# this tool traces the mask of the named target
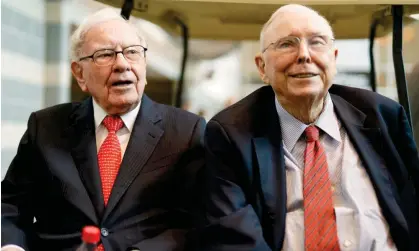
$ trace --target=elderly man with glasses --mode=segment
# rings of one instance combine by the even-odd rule
[[[16,154],[1,185],[2,217],[2,250],[75,250],[81,243],[81,229],[87,225],[97,226],[101,231],[99,250],[113,251],[130,249],[167,251],[172,250],[182,250],[185,242],[185,233],[204,219],[199,212],[199,206],[194,205],[199,188],[196,179],[204,163],[202,142],[205,124],[204,118],[179,109],[154,102],[143,93],[146,83],[146,58],[147,45],[144,39],[135,28],[112,9],[104,9],[87,17],[72,35],[72,57],[71,70],[81,89],[92,96],[82,102],[57,105],[31,114],[27,130],[23,136]]]
[[[199,231],[201,250],[233,251],[238,250],[330,251],[345,250],[358,251],[419,250],[418,226],[419,206],[419,160],[411,130],[403,108],[396,102],[370,91],[331,84],[336,73],[336,60],[338,52],[334,44],[333,32],[327,20],[311,9],[304,6],[292,4],[281,7],[273,14],[262,30],[260,39],[261,51],[254,59],[262,81],[269,85],[257,90],[237,103],[218,114],[208,122],[205,135],[206,158],[209,170],[212,174],[209,180],[210,194],[206,196],[208,214],[211,224]]]

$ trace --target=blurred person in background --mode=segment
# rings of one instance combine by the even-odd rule
[[[154,102],[143,93],[146,82],[146,42],[135,28],[112,9],[104,9],[87,17],[72,35],[72,57],[71,70],[81,89],[92,96],[82,102],[62,104],[32,113],[16,154],[1,185],[1,229],[3,250],[75,250],[80,243],[81,229],[87,225],[95,225],[101,229],[100,250],[181,250],[185,240],[185,232],[201,219],[195,210],[193,193],[197,191],[195,181],[203,162],[202,140],[205,123],[204,119],[186,111]]]
[[[206,207],[211,224],[200,230],[202,250],[232,251],[239,250],[268,250],[305,251],[361,250],[382,251],[395,250],[410,251],[419,250],[418,226],[419,206],[419,159],[412,133],[404,109],[398,103],[371,91],[331,84],[336,73],[336,61],[338,51],[334,44],[334,34],[328,21],[312,9],[299,5],[291,4],[279,8],[264,26],[261,32],[261,52],[254,58],[262,80],[269,85],[261,88],[218,114],[208,122],[205,135],[206,160],[212,178],[209,183],[210,192]]]

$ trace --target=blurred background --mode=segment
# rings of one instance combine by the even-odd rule
[[[60,103],[81,100],[85,98],[71,75],[69,56],[69,38],[71,33],[86,15],[109,5],[94,0],[1,0],[1,174],[3,178],[8,167],[17,150],[18,143],[26,128],[26,124],[31,112]],[[184,83],[180,107],[203,116],[208,120],[220,110],[234,103],[263,85],[259,78],[254,62],[254,56],[259,50],[259,31],[264,22],[268,20],[271,13],[267,11],[266,15],[258,16],[263,22],[254,26],[253,35],[241,37],[235,28],[231,30],[231,34],[236,34],[229,39],[229,31],[225,31],[227,35],[215,37],[205,36],[194,36],[189,41],[188,59],[184,73]],[[144,35],[148,43],[146,94],[158,102],[175,105],[183,53],[182,36],[145,19],[140,14],[129,18]],[[338,65],[339,73],[334,83],[370,89],[370,65],[368,37],[343,39],[338,38],[335,45],[339,48]],[[403,31],[403,55],[416,139],[419,143],[419,20],[405,24]],[[392,33],[375,39],[374,51],[377,92],[395,100],[398,99],[392,55]],[[370,23],[355,23],[346,27],[348,33],[361,29],[369,29]],[[195,25],[193,32],[199,31],[199,26]],[[113,3],[122,5],[122,1],[117,0]],[[150,10],[154,0],[149,0]],[[234,7],[231,11],[231,17],[235,14]],[[207,25],[200,30],[208,29]],[[411,16],[419,19],[419,15]]]

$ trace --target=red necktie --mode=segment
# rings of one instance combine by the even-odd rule
[[[102,190],[104,199],[105,206],[106,206],[115,180],[118,173],[121,161],[121,147],[118,139],[116,133],[119,130],[123,127],[123,122],[119,116],[106,116],[103,121],[103,125],[107,128],[108,134],[101,146],[98,153],[98,162],[102,186]],[[104,247],[101,243],[96,250],[100,251],[104,251]]]
[[[319,130],[314,126],[308,126],[305,131],[307,143],[305,154],[304,178],[303,182],[304,186],[303,190],[304,202],[304,215],[305,237],[305,251],[340,251],[339,245],[334,208],[328,168],[325,152],[319,140]]]
[[[116,132],[123,127],[123,122],[120,117],[112,116],[106,116],[102,123],[108,129],[108,134],[106,138],[102,144],[98,153],[98,162],[99,168],[102,184],[102,191],[103,193],[105,206],[106,206],[117,174],[118,173],[121,161],[121,147],[119,141],[117,137]]]

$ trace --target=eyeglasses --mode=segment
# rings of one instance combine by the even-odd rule
[[[79,59],[79,61],[86,60],[84,59],[92,58],[95,64],[99,66],[107,66],[112,65],[115,61],[118,53],[122,53],[125,58],[128,62],[135,63],[139,61],[140,59],[145,58],[145,53],[148,49],[143,46],[139,45],[135,45],[124,48],[122,51],[117,51],[110,49],[102,49],[95,52],[92,55],[83,57]]]
[[[298,51],[301,43],[304,39],[306,41],[309,49],[313,51],[319,52],[323,52],[330,48],[330,45],[333,43],[334,39],[327,36],[316,35],[308,37],[302,39],[298,37],[292,36],[288,36],[280,39],[275,42],[269,44],[266,48],[262,50],[263,54],[270,46],[276,51],[282,53],[293,53]]]

